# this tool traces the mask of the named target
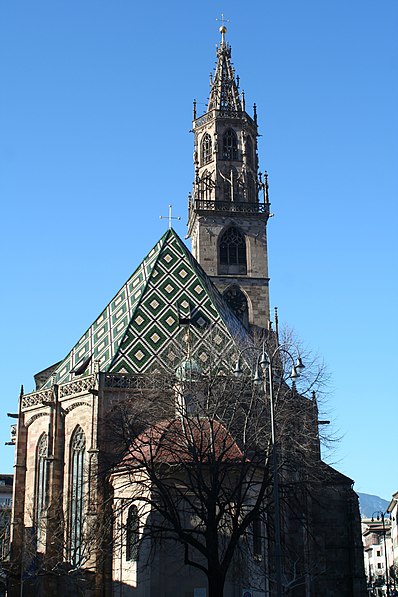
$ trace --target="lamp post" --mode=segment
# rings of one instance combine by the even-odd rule
[[[382,511],[375,511],[372,516],[372,522],[374,522],[374,517],[376,514],[376,519],[379,520],[381,519],[382,523],[383,533],[384,545],[385,567],[386,592],[387,597],[390,597],[389,577],[388,564],[387,547],[386,538],[385,517],[385,513]]]
[[[275,560],[277,597],[281,597],[283,592],[282,581],[282,564],[281,541],[280,507],[279,490],[278,461],[278,454],[275,429],[275,412],[274,389],[274,359],[284,353],[288,355],[293,363],[291,373],[289,377],[294,383],[299,377],[301,372],[305,367],[302,362],[299,352],[295,363],[295,360],[285,345],[279,345],[270,355],[263,344],[261,352],[256,355],[256,364],[253,382],[257,384],[263,383],[264,394],[266,395],[267,391],[266,384],[266,371],[268,371],[270,410],[271,438],[272,458],[271,462],[272,466],[273,488],[275,540]],[[234,371],[235,377],[240,377],[243,372],[240,365],[241,353],[238,358]]]

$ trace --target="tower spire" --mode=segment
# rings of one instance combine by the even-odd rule
[[[219,30],[221,34],[221,43],[217,50],[217,64],[215,74],[213,78],[210,94],[207,112],[214,110],[222,110],[224,113],[233,115],[242,111],[242,107],[239,95],[238,86],[235,80],[235,74],[231,62],[231,47],[225,40],[225,36],[227,29],[223,22]]]
[[[244,93],[240,96],[233,66],[231,62],[231,48],[226,39],[227,28],[222,14],[220,31],[221,42],[217,49],[217,63],[214,75],[210,80],[211,85],[208,105],[205,113],[201,115],[194,114],[193,126],[194,138],[194,163],[195,175],[192,195],[189,202],[188,236],[192,237],[192,250],[194,255],[245,325],[255,325],[268,329],[270,317],[269,312],[266,225],[269,215],[269,204],[266,190],[263,197],[259,198],[259,190],[263,188],[258,174],[257,123],[246,111]]]

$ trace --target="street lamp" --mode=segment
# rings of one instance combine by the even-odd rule
[[[295,360],[285,345],[279,345],[271,354],[266,351],[264,343],[260,354],[257,354],[253,383],[259,384],[263,381],[264,394],[266,394],[266,371],[268,371],[269,387],[270,412],[271,434],[272,460],[273,492],[275,524],[275,549],[276,577],[277,597],[282,597],[282,582],[281,537],[279,488],[278,469],[278,458],[275,429],[274,394],[274,360],[276,357],[280,358],[281,353],[287,354],[292,362],[292,369],[289,377],[294,382],[298,379],[302,371],[305,367],[298,351],[298,356],[296,362]],[[240,364],[242,351],[237,360],[234,371],[235,377],[241,377],[243,371]]]
[[[385,515],[385,514],[383,511],[375,511],[372,515],[372,522],[374,522],[374,517],[376,514],[376,519],[379,521],[381,518],[383,531],[384,546],[385,564],[385,568],[386,572],[385,573],[386,585],[387,597],[390,597],[389,577],[388,566],[387,546],[386,541]]]

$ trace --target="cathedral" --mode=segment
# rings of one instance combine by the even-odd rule
[[[258,132],[256,106],[250,116],[231,62],[231,50],[223,25],[206,112],[200,115],[193,105],[194,183],[188,198],[188,232],[192,245],[191,253],[171,226],[63,359],[35,375],[35,391],[20,394],[17,421],[10,569],[7,593],[12,596],[167,597],[281,597],[359,597],[365,594],[358,502],[351,480],[321,461],[316,396],[302,394],[294,382],[304,364],[294,353],[292,373],[285,377],[285,363],[290,366],[291,352],[279,339],[277,321],[271,324],[267,256],[267,224],[270,214],[267,173],[260,174],[257,147]]]

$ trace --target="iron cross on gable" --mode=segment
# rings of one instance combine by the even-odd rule
[[[169,207],[169,212],[168,216],[159,216],[160,219],[168,219],[168,228],[171,229],[172,227],[172,219],[181,220],[181,217],[179,216],[172,216],[172,204],[169,204],[168,209]]]

